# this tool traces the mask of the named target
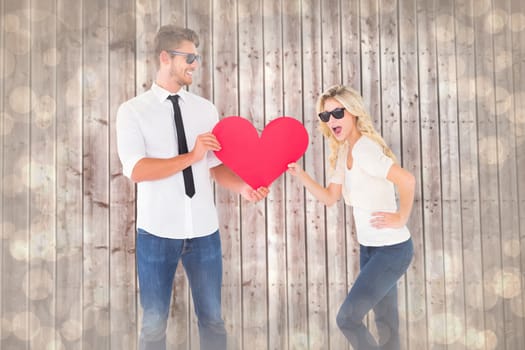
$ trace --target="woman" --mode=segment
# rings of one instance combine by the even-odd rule
[[[337,324],[354,349],[399,349],[397,297],[397,281],[406,272],[413,255],[413,245],[406,224],[413,204],[415,181],[414,176],[397,164],[394,155],[381,137],[374,129],[370,117],[364,108],[361,96],[353,90],[344,86],[332,86],[320,96],[317,105],[320,121],[320,129],[329,142],[331,150],[330,163],[332,174],[328,187],[324,187],[311,178],[296,162],[288,165],[290,174],[297,177],[316,198],[328,206],[332,205],[343,196],[346,204],[352,206],[358,241],[360,245],[360,273],[339,311],[337,317]],[[372,308],[374,312],[380,339],[375,340],[363,323],[363,319]],[[396,203],[395,186],[399,195],[399,209]]]

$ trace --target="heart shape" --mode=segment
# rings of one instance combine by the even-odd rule
[[[302,124],[294,118],[285,116],[279,117],[271,121],[264,129],[260,137],[251,122],[240,116],[231,116],[221,119],[212,131],[221,145],[221,150],[215,152],[216,156],[234,172],[253,188],[256,189],[262,186],[267,187],[286,170],[289,163],[297,161],[306,151],[308,144],[308,133]]]

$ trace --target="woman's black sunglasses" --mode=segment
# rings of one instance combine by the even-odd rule
[[[327,111],[319,113],[319,117],[322,122],[328,122],[330,118],[330,114],[331,115],[336,119],[342,119],[344,116],[345,107],[341,107],[339,108],[335,108],[335,109],[331,111]]]
[[[197,54],[180,52],[181,51],[170,50],[166,50],[170,55],[175,56],[175,55],[184,56],[186,57],[186,63],[188,64],[192,64],[196,59],[199,64],[201,60],[201,56]]]

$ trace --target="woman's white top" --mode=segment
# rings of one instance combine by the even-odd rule
[[[397,212],[396,196],[394,184],[386,178],[389,170],[393,163],[392,159],[385,155],[381,146],[363,134],[353,146],[352,155],[353,160],[351,169],[347,169],[348,147],[348,142],[339,149],[335,170],[329,182],[342,185],[342,192],[345,203],[352,206],[356,228],[358,243],[367,246],[380,246],[391,245],[403,242],[410,238],[410,233],[406,226],[396,229],[377,229],[371,226],[372,213],[377,211],[392,212]]]

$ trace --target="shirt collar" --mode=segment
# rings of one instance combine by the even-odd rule
[[[186,96],[187,91],[185,89],[181,88],[178,92],[174,93],[171,92],[163,88],[154,82],[153,81],[151,88],[151,89],[155,95],[156,95],[160,102],[163,102],[167,100],[168,96],[172,95],[177,94],[179,95],[181,100],[184,100]]]

